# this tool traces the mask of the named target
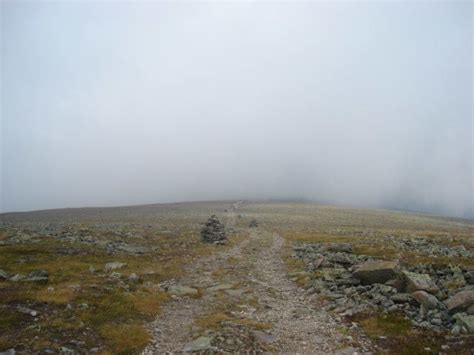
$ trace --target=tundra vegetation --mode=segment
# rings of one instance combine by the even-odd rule
[[[54,352],[145,354],[163,351],[292,351],[349,353],[353,350],[380,353],[469,353],[474,347],[474,225],[473,221],[393,211],[345,208],[306,203],[222,201],[106,208],[64,209],[0,215],[0,352],[14,349],[15,353]],[[213,239],[214,229],[219,235]]]

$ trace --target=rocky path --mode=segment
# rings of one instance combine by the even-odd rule
[[[285,242],[281,236],[258,229],[251,229],[250,236],[229,250],[216,253],[212,256],[193,265],[179,283],[185,286],[182,294],[178,295],[173,301],[167,303],[156,320],[150,327],[154,340],[142,354],[151,354],[167,352],[181,352],[185,350],[220,350],[233,351],[264,350],[293,353],[332,353],[344,343],[344,336],[337,331],[338,326],[334,319],[306,296],[302,289],[288,279],[285,265],[280,255]],[[198,320],[211,319],[217,315],[222,314],[223,310],[232,317],[224,319],[217,329],[204,329]],[[198,297],[194,297],[187,288],[199,289],[200,293]],[[237,331],[234,324],[239,324]]]

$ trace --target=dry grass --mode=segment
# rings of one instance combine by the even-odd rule
[[[142,325],[138,324],[107,324],[100,328],[100,334],[106,341],[108,343],[114,354],[134,354],[138,352],[146,346],[150,339],[150,335]]]

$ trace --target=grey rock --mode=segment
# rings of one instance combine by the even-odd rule
[[[466,329],[468,333],[474,333],[474,316],[472,315],[468,315],[465,313],[458,313],[453,316],[453,318],[458,326]]]
[[[49,275],[47,271],[43,270],[38,270],[31,272],[27,277],[21,280],[21,281],[26,282],[47,282],[49,278]]]
[[[133,273],[128,276],[128,280],[131,282],[138,282],[140,280],[139,276],[135,273]]]
[[[457,293],[448,300],[446,301],[446,305],[450,313],[456,313],[461,311],[466,310],[472,305],[474,304],[474,289],[472,290],[464,290]]]
[[[414,299],[412,297],[410,294],[404,293],[396,293],[398,294],[393,294],[391,297],[392,301],[396,303],[407,303]]]
[[[406,286],[406,292],[412,293],[421,290],[428,292],[433,294],[439,291],[439,289],[428,274],[422,274],[406,271],[406,270],[402,272]]]
[[[128,264],[121,262],[111,262],[106,264],[105,263],[104,270],[106,271],[110,271],[122,268],[126,266]]]
[[[234,285],[232,284],[218,284],[218,285],[209,288],[207,289],[211,292],[215,292],[218,291],[231,289]]]
[[[198,290],[187,286],[174,285],[169,287],[168,292],[175,295],[180,296],[194,296],[198,295]]]
[[[13,348],[11,348],[5,351],[1,351],[0,354],[1,355],[14,355],[16,354],[16,350]]]
[[[330,244],[327,248],[327,250],[333,252],[352,253],[353,251],[352,245],[348,243],[332,243],[334,244]]]
[[[0,280],[6,280],[12,277],[14,275],[12,274],[7,272],[1,269],[0,270]]]
[[[423,306],[425,310],[435,309],[439,307],[440,306],[440,302],[438,300],[435,296],[430,294],[425,291],[417,291],[413,293],[412,292],[412,297],[421,305]]]
[[[368,261],[358,267],[353,273],[353,277],[360,280],[364,284],[383,283],[389,280],[396,278],[397,274],[398,266],[398,262],[394,261]]]
[[[277,339],[277,337],[271,334],[266,333],[262,331],[254,330],[253,329],[252,333],[258,342],[266,344],[270,343],[274,343]]]
[[[196,339],[183,350],[186,352],[192,352],[208,350],[213,349],[212,345],[211,344],[212,338],[203,336],[200,337]]]

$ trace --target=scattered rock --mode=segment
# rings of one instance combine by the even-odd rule
[[[224,226],[219,220],[216,215],[212,215],[205,224],[201,231],[201,236],[203,241],[209,243],[221,244],[225,243],[227,239]]]
[[[0,280],[6,280],[12,277],[14,275],[12,274],[7,272],[1,269],[0,270]]]
[[[461,329],[465,328],[468,333],[474,333],[474,316],[472,315],[468,315],[464,313],[458,313],[453,316],[453,319],[457,320],[456,321],[456,325],[458,325]]]
[[[111,262],[106,264],[105,263],[104,270],[106,271],[110,271],[122,268],[126,266],[128,264],[121,262]]]
[[[203,336],[200,337],[196,339],[183,350],[186,352],[194,352],[208,350],[213,349],[213,347],[211,344],[212,338]]]
[[[21,281],[28,282],[47,282],[49,278],[49,275],[47,271],[43,270],[38,270],[31,272],[27,277],[21,280]]]
[[[376,260],[374,261],[369,261],[359,266],[354,272],[352,276],[355,278],[360,280],[363,284],[384,283],[389,280],[396,278],[397,275],[398,263],[397,261],[388,261]]]
[[[413,293],[412,292],[412,297],[422,306],[423,306],[425,310],[434,309],[438,308],[440,303],[437,298],[433,295],[430,294],[425,291],[420,290]]]
[[[13,276],[8,280],[15,282],[18,282],[23,280],[26,277],[20,274],[17,274]]]
[[[30,315],[34,317],[36,317],[38,314],[38,312],[29,308],[20,306],[19,308],[18,306],[18,311],[21,313]]]
[[[330,244],[327,248],[328,251],[334,252],[351,253],[353,252],[352,245],[348,243],[332,243],[334,244]]]
[[[274,335],[266,333],[262,331],[257,330],[253,330],[252,333],[258,342],[266,344],[273,343],[277,340],[277,337]]]
[[[233,284],[219,284],[217,285],[209,288],[207,289],[211,292],[214,292],[222,290],[227,290],[232,288],[233,286]]]
[[[186,286],[177,285],[173,285],[168,288],[168,292],[175,295],[180,296],[194,296],[198,295],[198,291],[197,289]]]
[[[235,297],[241,297],[244,291],[242,290],[227,289],[227,290],[223,291],[230,296]]]

